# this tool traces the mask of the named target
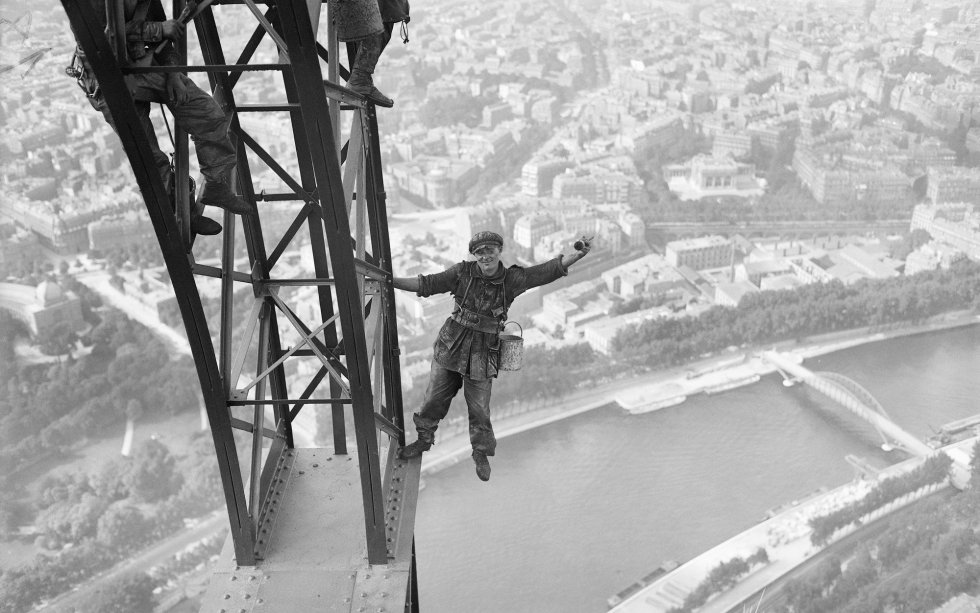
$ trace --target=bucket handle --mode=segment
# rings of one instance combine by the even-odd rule
[[[513,323],[517,325],[520,329],[520,337],[523,338],[523,329],[521,325],[516,321],[512,320],[504,323],[504,329],[509,323]],[[503,329],[500,331],[503,332]]]

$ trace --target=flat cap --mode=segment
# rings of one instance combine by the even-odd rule
[[[472,254],[478,249],[483,246],[490,245],[495,245],[502,248],[503,246],[503,240],[502,236],[494,232],[488,231],[482,231],[473,235],[469,243],[469,252]]]

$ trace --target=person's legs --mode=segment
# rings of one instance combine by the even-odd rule
[[[490,399],[493,379],[475,380],[465,377],[463,386],[464,396],[468,410],[470,440],[474,450],[478,450],[489,456],[495,455],[496,442],[490,418]]]
[[[187,91],[188,99],[179,104],[172,101],[168,104],[178,125],[189,133],[193,140],[201,172],[206,179],[200,200],[202,204],[216,206],[238,214],[255,214],[255,207],[233,193],[229,183],[230,175],[237,162],[236,152],[228,133],[231,119],[211,96],[202,90],[188,77],[181,75],[181,79]]]
[[[155,128],[150,117],[152,103],[144,99],[136,99],[134,103],[140,122],[149,144],[155,164],[173,205],[175,196],[172,192],[171,181],[171,174],[172,170],[169,157],[161,150],[155,132]],[[203,215],[203,207],[197,202],[195,210],[191,211],[191,229],[195,234],[210,235],[215,235],[221,232],[222,226],[218,223]],[[136,75],[141,78],[134,81],[137,85],[134,94],[150,94],[155,98],[160,99],[161,93],[153,89],[160,86],[162,82],[159,78],[155,80],[145,77],[157,77],[161,75]],[[115,130],[115,126],[108,108],[101,99],[97,107],[103,115],[107,123]]]
[[[393,101],[378,90],[373,84],[373,73],[383,49],[390,37],[390,32],[386,28],[357,42],[357,51],[352,65],[350,78],[347,83],[349,89],[366,97],[378,106],[389,108],[393,106]]]
[[[477,475],[483,481],[489,480],[491,470],[488,457],[495,455],[496,442],[490,418],[490,398],[493,379],[476,380],[466,377],[464,381],[464,396],[468,409],[470,439],[473,450],[472,456],[474,460]]]
[[[439,423],[447,414],[452,400],[462,385],[462,377],[459,373],[443,368],[433,360],[430,371],[430,377],[421,409],[412,416],[418,435],[418,440],[414,443],[403,448],[400,455],[405,458],[418,456],[434,444],[436,431]]]

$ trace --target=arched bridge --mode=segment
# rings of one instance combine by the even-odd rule
[[[887,419],[892,420],[884,408],[869,391],[852,379],[842,374],[825,371],[813,373],[822,380],[828,386],[828,390],[833,392],[832,399],[842,402],[833,396],[838,394],[871,410]],[[884,443],[891,443],[886,436],[876,424],[872,422],[882,439]]]
[[[933,454],[933,450],[925,443],[893,422],[878,401],[864,388],[846,376],[835,373],[811,371],[778,352],[769,351],[763,353],[763,358],[785,374],[789,375],[822,393],[861,418],[872,424],[886,442],[902,448],[913,455],[926,456]]]

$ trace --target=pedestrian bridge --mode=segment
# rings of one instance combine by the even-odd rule
[[[886,443],[903,449],[911,454],[922,457],[930,455],[935,451],[917,437],[906,431],[892,421],[878,401],[865,389],[856,382],[845,376],[835,373],[810,371],[787,356],[774,351],[767,351],[762,354],[762,358],[777,368],[785,377],[800,381],[822,393],[875,427]]]

